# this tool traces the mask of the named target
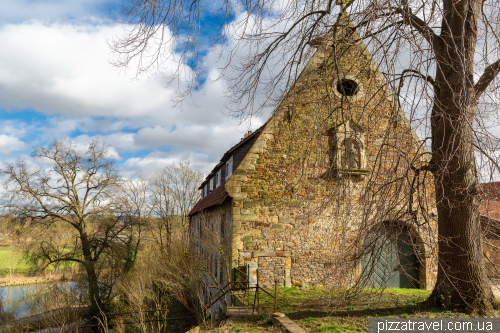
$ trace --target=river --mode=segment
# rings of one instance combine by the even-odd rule
[[[80,297],[76,291],[77,283],[73,282],[58,282],[60,283],[46,284],[38,284],[23,286],[14,286],[0,287],[0,297],[3,297],[4,309],[9,312],[13,312],[16,319],[45,312],[45,301],[49,300],[53,300],[53,295],[59,290],[71,291],[72,297]]]

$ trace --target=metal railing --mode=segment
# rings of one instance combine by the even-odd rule
[[[224,297],[229,293],[235,291],[244,291],[244,295],[241,301],[245,307],[245,301],[247,298],[247,292],[252,289],[255,289],[254,300],[252,308],[252,316],[254,312],[257,303],[257,308],[260,308],[260,296],[259,291],[262,291],[269,296],[274,299],[274,312],[278,311],[277,310],[277,281],[275,281],[274,290],[274,296],[262,287],[257,283],[256,286],[249,286],[247,281],[233,281],[228,283],[204,305],[204,310],[209,309],[215,304],[223,297]],[[240,286],[231,288],[230,286],[235,284]]]

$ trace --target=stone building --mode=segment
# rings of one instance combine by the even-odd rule
[[[374,286],[432,288],[436,274],[435,250],[433,246],[436,232],[436,213],[431,175],[417,169],[428,162],[428,156],[406,116],[402,112],[387,83],[347,16],[341,15],[335,27],[326,35],[311,42],[315,52],[270,119],[259,129],[247,135],[226,153],[200,186],[201,199],[190,213],[194,250],[207,262],[207,270],[214,280],[225,282],[246,267],[249,275],[257,278],[259,285],[268,287],[276,283],[286,286],[324,284],[341,288],[355,285]]]

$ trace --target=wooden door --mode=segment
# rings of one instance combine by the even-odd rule
[[[362,259],[362,279],[364,286],[368,287],[383,288],[419,288],[419,263],[415,251],[416,246],[415,241],[407,227],[393,223],[385,223],[370,234],[365,240],[363,244],[364,250],[364,256]]]

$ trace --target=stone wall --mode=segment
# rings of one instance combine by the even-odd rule
[[[233,231],[232,226],[232,202],[231,198],[227,198],[222,205],[211,207],[191,216],[190,218],[191,238],[191,252],[195,261],[196,271],[200,277],[200,281],[196,287],[201,301],[205,303],[218,293],[227,283],[232,273],[231,256],[231,248]],[[225,306],[224,299],[222,299],[211,306],[211,312],[216,318],[218,314],[224,312]],[[231,304],[230,296],[226,300]]]
[[[258,284],[264,288],[269,288],[273,286],[276,282],[278,286],[285,286],[285,258],[281,257],[258,257]]]
[[[370,228],[385,221],[395,221],[407,225],[419,241],[421,287],[431,289],[436,273],[435,245],[436,222],[431,216],[435,210],[432,179],[429,173],[416,174],[411,170],[426,163],[428,159],[421,147],[421,143],[404,115],[394,102],[386,83],[357,35],[338,34],[335,38],[336,42],[320,47],[264,129],[262,133],[225,186],[233,201],[233,267],[248,261],[259,263],[259,278],[268,283],[269,272],[267,266],[286,261],[269,256],[267,260],[257,253],[266,251],[271,253],[290,252],[290,280],[293,285],[330,284],[345,287],[354,284],[359,278],[361,245]],[[365,169],[353,171],[334,169],[337,147],[332,146],[332,133],[341,128],[344,137],[351,126],[363,135],[363,154]],[[356,96],[347,98],[334,93],[339,78],[354,78],[361,89]]]

